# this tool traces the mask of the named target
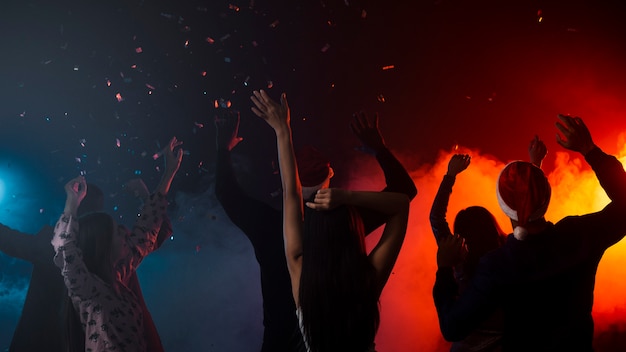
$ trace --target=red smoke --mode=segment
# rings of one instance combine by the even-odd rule
[[[512,231],[510,221],[499,208],[495,194],[495,179],[507,161],[496,160],[490,156],[482,155],[480,151],[461,148],[457,151],[441,152],[434,165],[427,165],[411,173],[419,191],[418,195],[412,202],[407,236],[393,273],[381,297],[381,325],[377,339],[377,350],[382,352],[391,351],[449,351],[449,344],[442,339],[431,293],[436,271],[436,244],[428,220],[429,210],[440,182],[447,169],[448,161],[453,153],[469,153],[472,157],[471,165],[457,178],[450,201],[447,216],[450,225],[459,210],[472,205],[482,205],[495,215],[501,226],[507,233]],[[562,149],[554,152],[554,162],[545,161],[544,166],[552,186],[552,198],[546,217],[550,221],[555,222],[568,215],[584,214],[600,210],[608,203],[608,198],[600,186],[594,174],[580,155]],[[622,280],[626,273],[626,241],[622,241],[607,250],[599,266],[596,282],[594,312],[597,335],[616,325],[626,323],[626,280]],[[383,177],[375,160],[364,159],[357,162],[353,169],[358,171],[350,185],[351,189],[382,189]],[[621,152],[617,156],[626,165],[626,146],[624,142],[626,134],[621,134],[619,140]],[[380,235],[380,231],[368,237],[368,245],[373,245]],[[607,146],[606,151],[616,150]]]

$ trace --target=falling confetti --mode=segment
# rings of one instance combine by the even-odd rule
[[[395,67],[395,65],[386,65],[388,66],[384,66],[383,65],[382,70],[387,70],[394,69]]]
[[[121,94],[120,93],[116,93],[116,95],[115,96],[118,102],[122,102],[124,100]]]

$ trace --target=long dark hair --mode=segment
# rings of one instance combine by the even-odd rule
[[[114,220],[108,214],[101,212],[86,213],[78,219],[79,225],[79,231],[76,240],[76,244],[82,252],[82,259],[86,266],[89,272],[97,276],[106,283],[113,284],[113,262],[111,256],[113,239],[115,228]],[[75,352],[84,351],[85,345],[85,336],[84,327],[77,312],[68,294],[65,304],[65,317],[67,329],[66,334],[66,339],[67,343],[66,350],[70,352]]]
[[[364,229],[362,219],[353,207],[341,206],[333,210],[323,211],[306,210],[304,218],[302,267],[299,291],[299,302],[302,313],[302,321],[305,338],[312,352],[355,351],[366,351],[374,341],[380,320],[378,303],[379,295],[374,268],[367,256],[364,239]]]
[[[506,241],[506,235],[501,228],[492,213],[484,207],[478,206],[472,206],[460,211],[457,215],[454,222],[454,233],[459,235],[465,239],[468,251],[467,256],[463,264],[464,274],[470,279],[474,274],[481,257],[485,254],[501,246]]]

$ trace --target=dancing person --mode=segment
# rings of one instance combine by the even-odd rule
[[[459,235],[441,238],[437,259],[438,268],[433,294],[441,331],[447,341],[458,341],[464,338],[499,307],[504,311],[503,351],[593,351],[593,323],[592,310],[596,270],[605,250],[622,239],[626,232],[626,222],[622,221],[626,208],[626,174],[622,165],[614,156],[608,155],[595,145],[588,129],[581,118],[558,115],[556,143],[567,149],[581,154],[592,168],[611,202],[600,211],[579,216],[568,216],[555,223],[547,221],[544,216],[550,200],[551,192],[550,184],[541,169],[529,162],[515,161],[507,164],[499,174],[496,191],[500,207],[511,220],[515,228],[503,246],[485,255],[478,266],[472,282],[457,298],[459,284],[454,280],[453,267],[458,262],[462,239]]]
[[[466,248],[462,261],[454,266],[454,275],[461,292],[466,288],[473,278],[477,266],[482,256],[499,247],[505,242],[506,235],[491,212],[482,206],[470,206],[458,212],[454,221],[454,234],[458,234],[464,241]],[[453,236],[446,218],[446,214],[450,197],[457,175],[467,169],[471,161],[471,157],[467,154],[454,154],[449,160],[447,172],[441,182],[430,211],[430,223],[437,242],[443,238]],[[502,318],[501,311],[497,311],[463,340],[453,342],[450,349],[451,352],[473,351],[500,351],[502,343]]]
[[[254,248],[256,258],[260,268],[263,303],[263,318],[264,330],[261,351],[301,351],[304,347],[295,312],[296,308],[292,294],[291,285],[284,248],[281,211],[245,193],[238,184],[231,160],[231,150],[243,139],[237,135],[241,116],[236,112],[230,112],[215,120],[216,129],[217,155],[215,193],[230,220],[247,236]],[[404,192],[411,200],[417,193],[414,183],[404,167],[395,157],[387,147],[378,127],[378,116],[371,122],[364,113],[355,115],[349,127],[362,144],[362,150],[374,155],[384,173],[386,184],[384,191]],[[319,188],[327,188],[334,173],[327,158],[314,147],[307,145],[297,150],[299,175],[305,193],[312,196]],[[383,217],[366,209],[358,209],[365,219],[364,224],[365,232],[370,233],[384,223]]]
[[[402,246],[407,226],[410,199],[405,194],[393,192],[363,192],[326,188],[320,189],[313,200],[306,203],[308,211],[304,216],[302,189],[297,170],[290,123],[290,112],[285,94],[281,94],[280,105],[272,100],[264,90],[253,92],[252,100],[254,104],[252,111],[267,122],[275,130],[279,160],[279,166],[283,191],[283,232],[288,271],[291,279],[292,291],[303,337],[308,351],[316,352],[349,351],[374,351],[375,339],[380,320],[378,303],[380,295],[387,281]],[[363,221],[354,208],[358,206],[376,211],[384,216],[384,229],[379,241],[368,255],[365,247]]]
[[[64,211],[56,225],[54,237],[51,242],[55,251],[54,262],[61,270],[70,301],[67,318],[69,351],[147,351],[147,342],[144,327],[144,308],[134,291],[128,287],[129,281],[144,257],[153,250],[167,210],[167,195],[174,177],[179,168],[183,153],[181,149],[175,150],[181,143],[174,136],[166,149],[166,168],[159,185],[144,206],[131,232],[123,226],[118,226],[110,215],[102,212],[92,212],[77,218],[77,211],[87,192],[87,185],[84,177],[80,176],[69,181],[65,186],[67,198]]]

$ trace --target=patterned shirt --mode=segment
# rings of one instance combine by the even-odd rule
[[[139,352],[147,350],[143,335],[143,315],[141,306],[137,297],[126,285],[131,274],[136,270],[142,259],[154,249],[155,241],[167,208],[166,198],[159,193],[152,195],[142,211],[131,231],[127,231],[124,255],[116,264],[115,277],[118,281],[117,290],[88,271],[82,259],[82,253],[75,243],[78,232],[78,221],[70,215],[64,213],[57,222],[52,243],[56,253],[54,263],[60,268],[72,302],[79,315],[85,334],[85,352],[108,351],[120,351]]]

